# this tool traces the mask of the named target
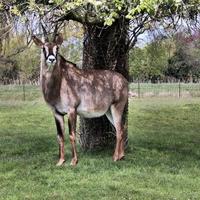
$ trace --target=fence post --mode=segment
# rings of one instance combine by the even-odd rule
[[[26,99],[25,88],[25,83],[23,81],[23,101],[27,100]]]
[[[181,98],[181,83],[179,79],[178,89],[179,87],[178,94],[179,98]]]
[[[142,97],[141,96],[140,91],[140,79],[138,77],[138,98]]]

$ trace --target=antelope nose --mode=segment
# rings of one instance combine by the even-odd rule
[[[50,61],[53,63],[55,60],[55,58],[49,58],[49,62]]]

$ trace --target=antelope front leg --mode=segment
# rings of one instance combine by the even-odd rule
[[[56,165],[59,166],[60,166],[65,162],[64,153],[64,118],[63,116],[56,113],[55,113],[54,117],[55,117],[56,126],[57,130],[57,134],[59,146],[59,160]]]
[[[70,139],[72,155],[71,165],[74,166],[78,163],[77,153],[76,148],[76,141],[75,143],[76,137],[76,123],[77,115],[75,110],[74,109],[72,110],[68,113],[68,121],[69,131]]]

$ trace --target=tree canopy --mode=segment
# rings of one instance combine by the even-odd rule
[[[49,25],[60,23],[66,20],[74,20],[84,24],[93,24],[103,26],[111,26],[114,22],[120,18],[124,18],[124,22],[129,21],[129,31],[130,39],[129,43],[130,47],[134,46],[138,36],[146,30],[155,27],[164,26],[165,28],[176,27],[182,19],[186,20],[190,19],[194,20],[197,19],[200,8],[199,4],[199,0],[134,0],[112,0],[108,1],[104,0],[76,0],[72,1],[60,0],[31,0],[27,1],[21,0],[0,1],[0,12],[7,23],[11,23],[15,19],[20,17],[23,19],[24,23],[30,20],[29,17],[32,12]],[[29,15],[26,15],[27,11]]]

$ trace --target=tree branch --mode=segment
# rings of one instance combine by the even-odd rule
[[[0,63],[5,64],[9,64],[7,63],[14,64],[14,61],[9,58],[2,56],[0,56]]]
[[[96,13],[89,10],[87,5],[90,5],[88,4],[85,6],[80,6],[75,9],[69,11],[68,10],[66,14],[58,18],[56,21],[61,22],[59,21],[69,20],[73,20],[83,24],[88,24],[101,25],[103,24],[103,20],[99,18],[100,17],[96,15]]]

